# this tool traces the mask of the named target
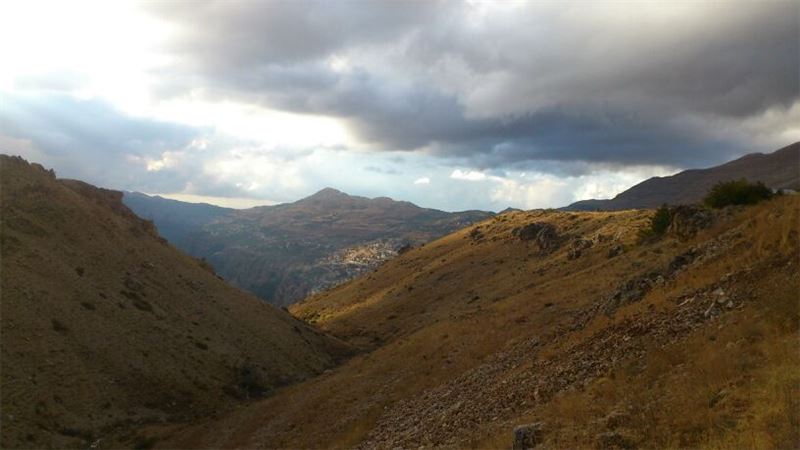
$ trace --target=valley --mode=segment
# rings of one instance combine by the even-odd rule
[[[0,426],[0,450],[254,450],[799,450],[800,446],[800,1],[554,1],[0,0]]]
[[[423,245],[381,236],[371,221],[355,224],[352,217],[323,214],[338,202],[399,207],[387,199],[355,199],[331,190],[300,205],[312,215],[284,214],[261,238],[284,250],[280,257],[289,262],[298,243],[276,229],[306,231],[320,251],[320,264],[341,271],[315,278],[321,290],[283,311],[226,284],[206,261],[185,255],[160,236],[152,222],[139,218],[121,202],[121,193],[61,178],[37,164],[2,156],[2,381],[4,422],[1,437],[4,447],[183,448],[502,448],[515,447],[560,448],[789,448],[799,441],[800,356],[796,353],[800,283],[800,195],[776,195],[757,204],[720,207],[682,206],[672,209],[664,232],[652,233],[654,210],[582,211],[508,209]],[[213,210],[208,229],[248,237],[265,216],[248,212],[214,229],[231,212]],[[404,229],[423,235],[439,228],[416,224]],[[206,222],[209,213],[202,204],[189,217]],[[381,219],[401,224],[406,212]],[[361,230],[361,241],[350,241],[354,227]],[[412,204],[398,206],[419,213]],[[251,225],[230,226],[246,219]]]
[[[193,204],[135,193],[127,193],[123,200],[137,214],[154,222],[163,235],[173,244],[192,255],[207,260],[224,279],[275,305],[286,306],[313,294],[369,272],[404,248],[420,245],[493,215],[487,212],[475,211],[452,213],[418,207],[408,202],[395,201],[385,197],[372,199],[354,196],[329,188],[297,202],[239,210],[200,204]]]

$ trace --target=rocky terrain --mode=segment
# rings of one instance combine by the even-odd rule
[[[219,413],[287,385],[318,375],[348,355],[348,345],[221,281],[208,265],[180,252],[160,237],[152,223],[139,218],[122,204],[120,192],[99,189],[79,181],[57,179],[53,172],[18,158],[0,155],[0,216],[2,220],[0,274],[0,337],[2,411],[1,448],[147,448],[155,442],[137,432],[146,424],[189,421]]]
[[[710,209],[695,205],[673,207],[665,234],[649,234],[652,210],[589,212],[510,210],[418,247],[407,240],[381,237],[370,220],[356,224],[348,214],[324,215],[333,199],[345,204],[339,209],[393,220],[400,229],[416,207],[383,199],[357,199],[330,191],[273,219],[244,215],[218,233],[264,231],[262,238],[277,243],[276,230],[292,229],[308,237],[323,232],[341,246],[318,242],[327,252],[320,263],[358,277],[289,307],[292,316],[224,283],[206,262],[180,253],[158,234],[153,224],[134,215],[121,201],[121,194],[71,180],[60,180],[40,166],[6,156],[0,157],[2,230],[2,301],[0,305],[2,417],[1,443],[3,448],[509,448],[797,448],[800,444],[800,356],[797,352],[797,331],[800,326],[800,195],[787,194],[754,205]],[[290,262],[293,242],[286,234],[283,257]],[[403,209],[390,216],[375,202]],[[363,240],[345,245],[357,227]],[[228,220],[225,212],[209,226]],[[388,258],[376,268],[370,262]]]
[[[800,192],[800,141],[768,154],[754,153],[716,167],[687,170],[668,177],[654,177],[632,187],[609,200],[585,200],[574,203],[563,209],[572,211],[617,210],[640,208],[655,208],[665,204],[677,205],[700,202],[712,186],[721,181],[737,180],[743,178],[753,182],[760,181],[774,189],[789,189]]]
[[[419,245],[491,216],[491,213],[476,211],[452,213],[422,208],[407,202],[394,201],[386,197],[371,199],[349,195],[329,188],[294,203],[235,210],[206,205],[191,204],[133,193],[126,194],[125,202],[137,214],[154,222],[164,237],[191,255],[205,259],[224,279],[276,305],[288,305],[314,293],[336,285],[372,270],[406,246]]]
[[[403,254],[370,273],[291,307],[291,312],[361,349],[361,353],[324,375],[281,390],[274,396],[224,416],[187,427],[153,426],[146,430],[166,447],[501,448],[794,448],[800,446],[800,357],[796,352],[800,283],[800,197],[786,194],[755,206],[711,210],[695,207],[681,208],[665,236],[642,238],[653,211],[590,212],[510,211]]]

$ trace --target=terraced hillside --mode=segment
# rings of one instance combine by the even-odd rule
[[[0,159],[0,217],[2,221],[0,279],[0,342],[2,409],[0,444],[3,448],[80,448],[147,447],[153,443],[136,433],[144,424],[193,420],[226,410],[253,398],[269,394],[279,387],[309,378],[332,366],[349,351],[347,345],[224,283],[204,264],[176,250],[159,237],[152,224],[135,216],[121,201],[122,193],[100,189],[78,181],[56,179],[53,172],[21,159],[2,155]]]
[[[155,426],[145,430],[165,447],[308,447],[411,448],[435,446],[449,448],[510,448],[516,426],[523,445],[543,441],[547,448],[686,448],[796,448],[799,444],[800,357],[797,353],[800,229],[800,196],[783,196],[755,206],[703,213],[704,221],[695,221],[690,208],[663,238],[640,242],[639,233],[648,223],[652,211],[592,212],[511,211],[394,258],[372,273],[291,307],[291,312],[362,349],[362,353],[324,375],[281,390],[274,396],[225,416],[187,427]]]

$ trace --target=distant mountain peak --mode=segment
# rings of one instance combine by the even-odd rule
[[[307,197],[302,200],[317,199],[321,200],[332,199],[349,198],[351,196],[339,190],[329,187],[327,187]]]
[[[289,203],[238,210],[211,209],[179,202],[171,203],[145,196],[140,199],[131,196],[128,203],[136,213],[152,221],[170,242],[199,258],[205,258],[223,278],[236,281],[237,285],[276,305],[288,305],[324,288],[336,285],[375,268],[383,261],[394,256],[397,247],[406,243],[420,245],[492,216],[491,213],[477,211],[449,212],[423,208],[406,201],[396,201],[386,197],[369,198],[351,195],[332,188],[325,188],[305,198]]]

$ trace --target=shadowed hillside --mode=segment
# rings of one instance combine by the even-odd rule
[[[154,221],[157,225],[159,234],[178,248],[184,248],[192,239],[191,235],[204,226],[225,215],[235,213],[234,209],[221,207],[203,203],[189,203],[165,198],[158,196],[151,196],[136,192],[123,192],[123,202],[140,217]]]
[[[798,399],[800,359],[796,351],[800,281],[798,266],[800,196],[783,196],[756,206],[710,211],[682,210],[663,238],[640,242],[640,231],[648,226],[652,211],[581,213],[534,211],[503,214],[401,255],[369,274],[293,306],[292,312],[361,348],[365,352],[321,377],[284,389],[275,396],[226,416],[187,428],[151,427],[148,432],[163,438],[165,447],[320,447],[399,448],[442,446],[449,448],[510,448],[517,425],[536,423],[519,431],[550,448],[794,448],[800,445]]]
[[[234,210],[205,205],[191,204],[138,194],[126,194],[125,201],[140,216],[153,220],[166,238],[189,253],[207,260],[223,278],[273,304],[286,305],[370,271],[405,248],[424,243],[491,216],[491,212],[471,211],[454,213],[422,208],[408,202],[397,201],[384,197],[371,199],[348,195],[334,189],[327,188],[311,196],[293,203]]]
[[[743,178],[753,181],[762,181],[770,188],[800,190],[800,141],[769,154],[754,153],[713,168],[687,170],[672,176],[651,178],[621,193],[609,200],[583,200],[570,205],[564,210],[620,210],[638,208],[653,208],[666,204],[686,204],[700,202],[712,186],[721,181],[737,180]]]
[[[248,399],[270,394],[278,387],[306,379],[332,366],[347,350],[346,345],[219,280],[206,265],[174,249],[159,237],[152,223],[140,219],[121,203],[122,193],[100,189],[78,181],[56,179],[54,173],[19,158],[0,156],[0,215],[2,219],[1,272],[2,437],[2,448],[128,447],[153,445],[135,432],[147,423],[192,420],[219,412]]]

